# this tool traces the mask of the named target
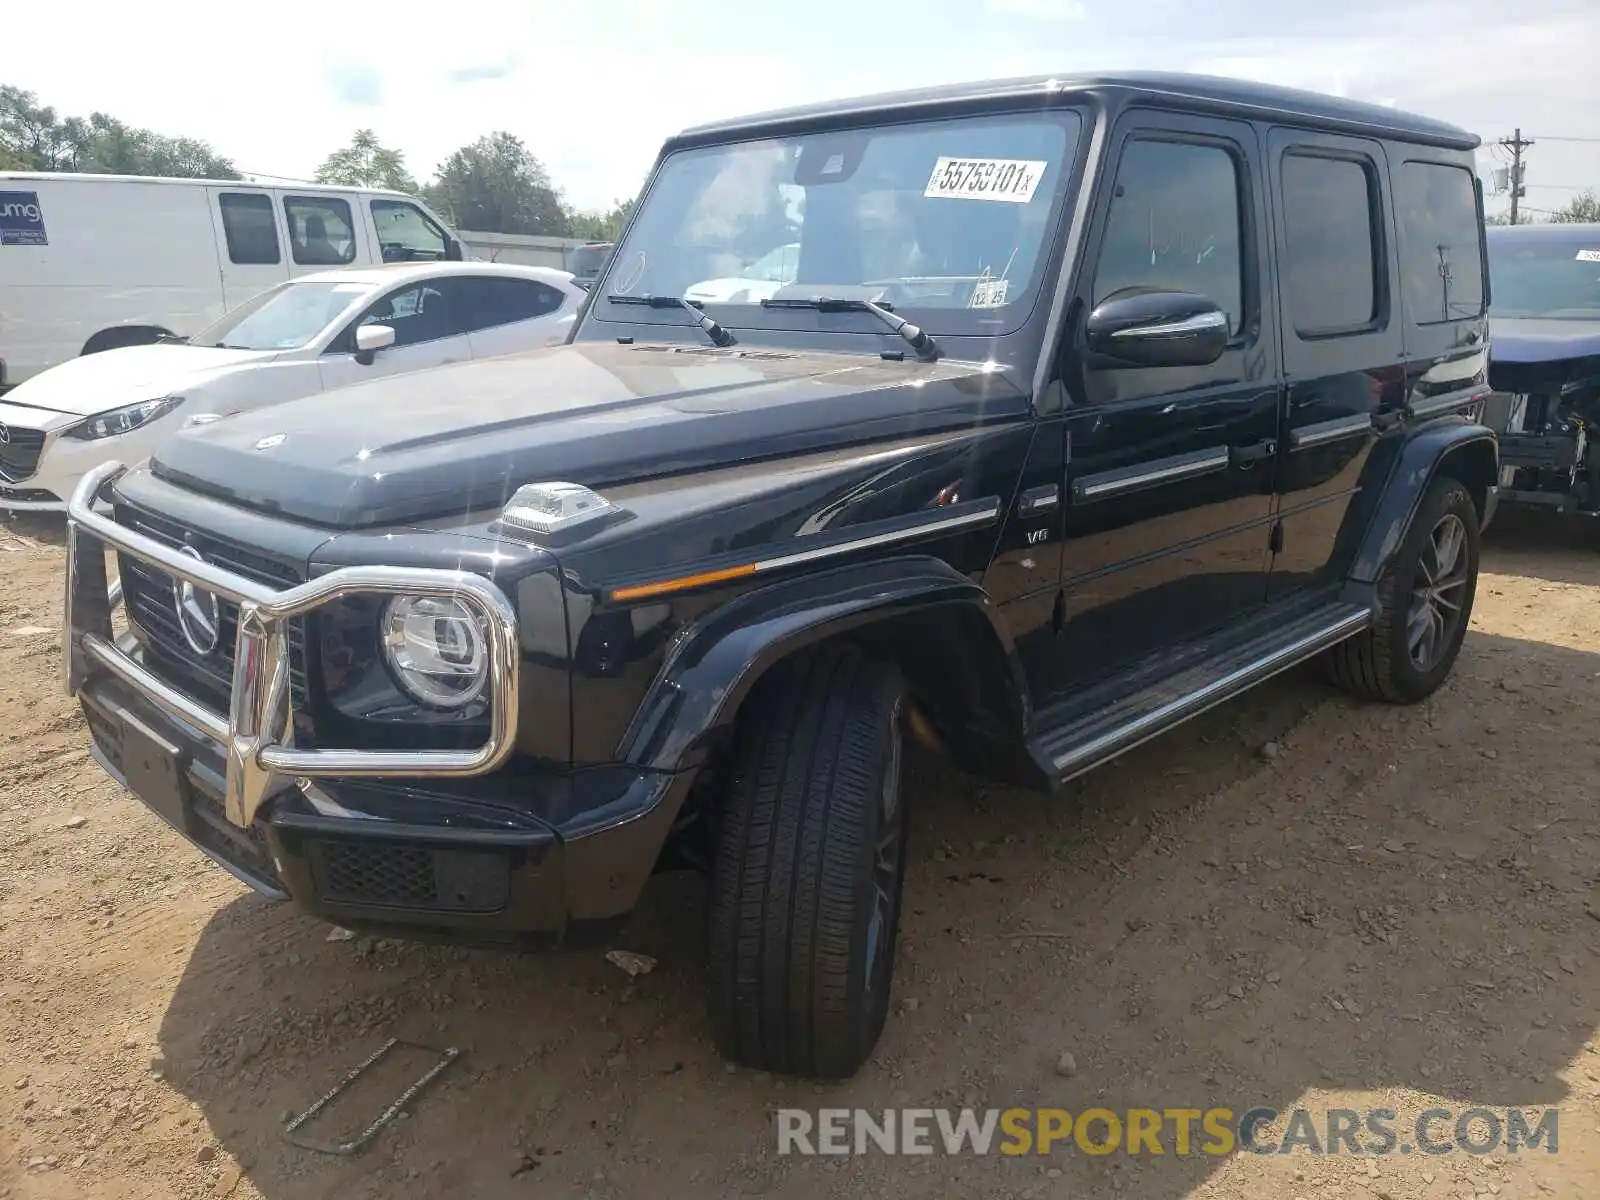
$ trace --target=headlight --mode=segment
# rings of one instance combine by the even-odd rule
[[[482,695],[487,678],[489,658],[487,625],[461,601],[445,597],[397,596],[385,604],[380,621],[381,638],[385,655],[397,682],[408,695],[426,705],[447,710],[462,708]]]
[[[63,436],[81,440],[97,440],[126,433],[160,417],[178,406],[185,398],[180,395],[173,395],[123,407],[90,418],[64,432]]]

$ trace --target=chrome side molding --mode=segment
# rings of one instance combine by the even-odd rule
[[[230,823],[248,829],[265,799],[287,778],[350,777],[461,777],[488,773],[503,764],[513,751],[518,722],[519,628],[516,613],[505,594],[489,580],[466,571],[378,566],[340,568],[280,592],[164,545],[93,511],[100,490],[126,470],[119,462],[108,462],[84,475],[68,504],[64,669],[67,691],[75,696],[96,670],[108,671],[171,716],[217,742],[226,756],[225,812]],[[485,742],[475,750],[374,751],[332,748],[302,749],[293,745],[286,622],[354,593],[448,596],[461,601],[486,621],[489,631],[490,728]],[[153,565],[180,580],[240,605],[229,713],[217,713],[163,681],[115,644],[110,615],[121,598],[120,580],[107,585],[103,552],[109,547]]]

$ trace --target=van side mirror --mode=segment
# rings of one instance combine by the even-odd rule
[[[446,234],[444,258],[448,261],[463,261],[463,248],[459,238]]]
[[[374,362],[377,351],[393,346],[396,336],[395,330],[390,326],[379,324],[367,324],[357,328],[355,335],[356,350],[354,359],[362,365],[370,365]]]
[[[1100,368],[1201,366],[1213,363],[1222,355],[1230,339],[1230,320],[1215,303],[1203,296],[1181,292],[1147,291],[1105,300],[1088,315],[1085,333],[1090,366]]]

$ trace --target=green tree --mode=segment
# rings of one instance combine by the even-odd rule
[[[1550,221],[1558,223],[1585,223],[1600,222],[1600,198],[1592,188],[1578,195],[1561,209],[1551,214]]]
[[[572,220],[544,165],[527,148],[522,141],[509,133],[496,132],[454,152],[439,168],[436,180],[423,191],[429,203],[443,211],[458,229],[490,232],[571,236]]]
[[[331,154],[317,170],[314,177],[317,182],[362,187],[379,187],[413,194],[419,191],[417,181],[407,172],[403,152],[383,147],[372,129],[357,130],[348,146]]]
[[[105,113],[93,113],[87,118],[60,116],[53,107],[39,105],[34,94],[12,86],[0,85],[0,162],[12,164],[12,169],[43,171],[68,171],[180,177],[240,178],[232,163],[196,139],[166,136],[147,129],[129,126]]]
[[[636,197],[613,205],[607,212],[574,212],[570,214],[572,236],[595,242],[606,242],[615,241],[626,221],[634,209]]]

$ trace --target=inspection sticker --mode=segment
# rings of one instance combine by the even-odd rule
[[[1045,161],[941,157],[937,159],[924,193],[925,197],[997,201],[1024,204],[1030,201],[1049,164]]]
[[[1600,250],[1592,249],[1580,249],[1576,255],[1576,260],[1586,262],[1600,262]]]
[[[1005,305],[1008,292],[1008,280],[1003,278],[981,280],[976,283],[969,305],[971,309],[1001,307]]]

